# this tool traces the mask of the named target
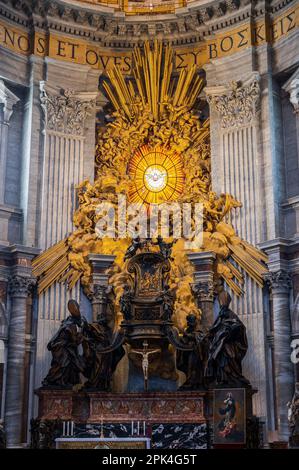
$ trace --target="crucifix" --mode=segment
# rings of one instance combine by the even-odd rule
[[[149,358],[148,360],[149,355],[156,353],[161,351],[161,349],[148,349],[148,342],[144,340],[143,345],[143,349],[141,350],[135,349],[137,350],[133,350],[130,352],[138,354],[142,356],[142,367],[144,378],[144,390],[147,391],[148,389],[148,376]]]

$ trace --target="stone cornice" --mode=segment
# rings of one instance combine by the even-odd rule
[[[288,6],[293,3],[294,3],[293,0],[278,0],[276,1],[272,1],[270,6],[269,8],[272,14],[279,11],[287,6]]]
[[[208,2],[204,4],[200,2],[193,2],[184,8],[177,9],[174,14],[154,15],[127,16],[122,12],[117,12],[112,8],[103,6],[77,2],[73,7],[70,2],[59,0],[3,0],[0,6],[0,17],[27,28],[64,33],[96,42],[108,47],[130,48],[140,41],[149,38],[165,38],[175,45],[195,43],[210,35],[214,32],[218,32],[230,26],[236,26],[249,18],[257,20],[267,14],[274,14],[296,2],[293,0],[282,0],[271,3],[266,9],[265,2],[245,0],[225,0]]]

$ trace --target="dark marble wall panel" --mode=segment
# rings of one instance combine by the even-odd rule
[[[157,423],[146,427],[144,436],[143,422],[140,422],[139,433],[139,437],[151,437],[151,447],[155,449],[208,449],[208,438],[207,427],[205,423],[201,424],[184,424],[180,423],[170,424]],[[109,438],[121,437],[125,438],[134,437],[138,437],[137,432],[137,424],[135,421],[134,428],[134,435],[132,436],[132,423],[122,423],[112,424],[106,423],[102,424],[74,424],[74,432],[72,436],[66,436],[64,437],[83,438],[93,438],[100,437],[102,431],[102,437]]]
[[[157,449],[207,449],[208,444],[207,427],[205,423],[201,424],[181,424],[156,424],[152,426],[152,448]]]

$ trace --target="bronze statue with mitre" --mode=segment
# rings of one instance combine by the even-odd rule
[[[52,356],[51,366],[49,371],[42,383],[45,386],[52,386],[65,388],[72,387],[80,382],[80,373],[84,373],[84,359],[79,355],[78,346],[83,342],[83,325],[87,322],[85,318],[81,316],[79,305],[75,300],[69,300],[68,305],[68,309],[71,315],[66,318],[62,323],[59,329],[49,342],[46,348],[51,352]]]

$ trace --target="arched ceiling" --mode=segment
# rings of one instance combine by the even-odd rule
[[[225,32],[250,25],[251,35],[255,27],[258,32],[261,24],[268,28],[282,10],[293,7],[298,0],[1,0],[0,5],[0,19],[25,28],[33,34],[43,31],[47,34],[66,34],[108,48],[115,48],[130,49],[145,40],[159,39],[167,41],[175,47],[180,46],[191,46],[195,44],[204,44],[207,39]],[[286,27],[294,20],[286,19]]]
[[[124,13],[126,16],[147,15],[175,14],[180,12],[180,10],[185,8],[190,5],[198,6],[202,6],[206,4],[212,4],[213,0],[209,2],[205,0],[65,0],[64,3],[68,3],[77,6],[81,4],[83,6],[91,6],[96,9],[101,9],[104,7],[112,8],[116,12]]]

